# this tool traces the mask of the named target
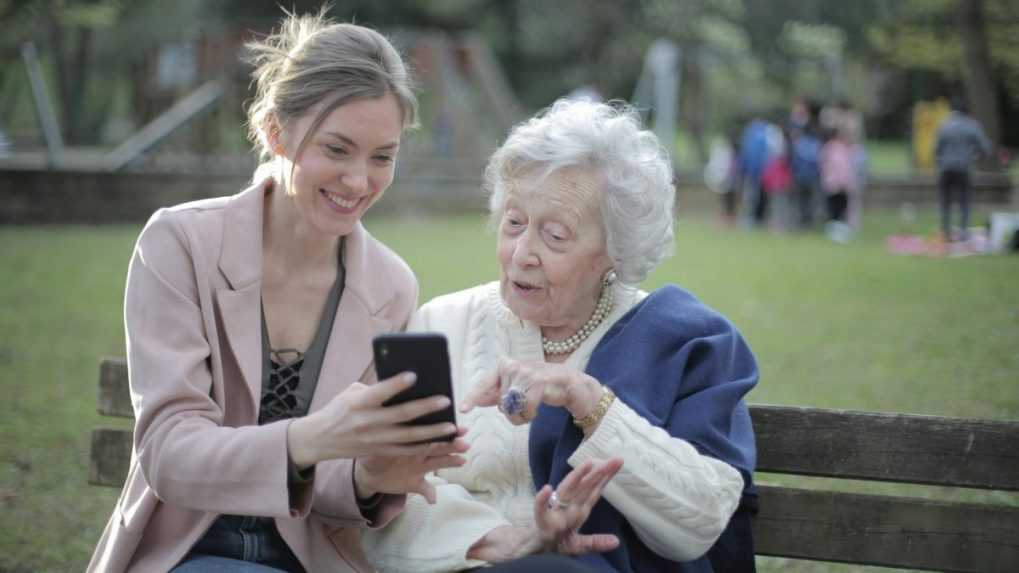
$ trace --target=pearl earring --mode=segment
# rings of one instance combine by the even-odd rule
[[[603,279],[603,285],[607,287],[615,283],[617,279],[617,274],[614,269],[610,269],[605,275]]]

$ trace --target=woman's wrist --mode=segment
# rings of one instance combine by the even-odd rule
[[[598,383],[597,391],[592,394],[595,396],[592,406],[589,406],[578,412],[571,411],[574,425],[581,429],[585,438],[591,435],[598,427],[615,399],[615,394],[608,387]]]
[[[580,379],[574,384],[578,391],[574,393],[572,402],[567,408],[573,418],[578,419],[584,418],[590,415],[595,409],[604,391],[603,385],[591,376],[581,372],[576,374]]]
[[[521,556],[526,556],[551,551],[555,549],[555,545],[544,542],[538,532],[536,527],[525,531],[525,536],[522,543],[522,547]]]
[[[312,444],[315,433],[313,429],[314,419],[308,416],[293,419],[287,426],[287,441],[288,455],[300,471],[317,464],[320,460]]]
[[[365,473],[361,465],[356,458],[353,462],[353,482],[356,498],[359,500],[368,500],[380,493],[374,488],[370,482],[370,477]]]
[[[536,528],[525,528],[508,525],[502,525],[491,530],[470,547],[466,555],[467,559],[476,559],[492,563],[506,561],[546,551],[548,549],[541,539]]]

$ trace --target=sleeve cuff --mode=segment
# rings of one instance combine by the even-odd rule
[[[314,478],[315,466],[311,466],[302,470],[294,463],[288,452],[288,457],[287,461],[288,469],[288,475],[287,477],[288,485],[303,485],[312,482]]]
[[[314,498],[315,466],[311,466],[303,470],[299,469],[290,456],[289,448],[285,445],[286,456],[287,488],[290,510],[290,517],[295,518],[304,518],[310,513]],[[292,419],[280,424],[286,428]],[[286,442],[286,431],[284,431],[284,445]]]
[[[622,422],[621,418],[628,412],[632,412],[628,406],[617,398],[610,406],[601,420],[597,428],[584,440],[567,461],[572,467],[576,467],[590,460],[600,460],[618,456],[621,450],[619,426]]]

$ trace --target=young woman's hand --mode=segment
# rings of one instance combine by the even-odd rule
[[[429,444],[425,454],[399,457],[379,456],[369,456],[357,458],[354,467],[354,479],[357,496],[365,498],[378,493],[398,494],[403,493],[417,493],[423,496],[430,505],[436,503],[436,493],[433,485],[425,478],[426,474],[445,468],[462,466],[466,460],[460,455],[468,450],[468,443],[462,438],[467,429],[460,427],[456,439],[450,442],[434,442]]]
[[[289,454],[297,466],[302,469],[324,460],[373,456],[394,457],[447,455],[452,452],[436,454],[436,448],[425,442],[435,437],[455,435],[459,430],[453,423],[439,423],[427,425],[407,425],[406,423],[419,417],[448,407],[450,403],[446,396],[433,396],[386,407],[381,404],[415,383],[416,377],[413,373],[405,372],[370,386],[355,382],[332,399],[325,407],[306,416],[293,420],[288,427],[287,440]]]

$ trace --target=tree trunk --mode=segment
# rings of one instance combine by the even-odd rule
[[[501,18],[508,31],[507,42],[503,59],[505,63],[504,68],[510,84],[519,94],[522,90],[525,67],[520,38],[522,34],[519,0],[508,0],[495,3]]]
[[[11,117],[15,110],[23,82],[7,87],[8,77],[12,74],[6,69],[0,69],[0,126],[8,126],[12,124]]]
[[[91,29],[86,27],[66,27],[60,23],[57,16],[59,6],[52,0],[49,4],[49,20],[48,24],[52,55],[57,76],[56,81],[62,131],[65,141],[72,144],[81,143],[83,139],[83,133],[86,91],[85,90],[88,77],[88,66],[93,38]]]
[[[67,128],[69,120],[68,113],[65,103],[68,99],[66,81],[67,64],[64,54],[64,34],[56,15],[56,2],[50,1],[47,9],[48,19],[47,23],[50,43],[50,53],[53,60],[53,68],[56,74],[56,101],[54,106],[60,109],[56,112],[58,128],[62,135],[62,139],[67,142],[69,130]]]
[[[73,56],[69,58],[70,69],[66,71],[68,77],[64,78],[67,83],[66,92],[67,98],[64,103],[67,139],[72,143],[79,144],[84,143],[89,134],[86,134],[88,123],[85,116],[87,112],[86,103],[87,94],[88,68],[93,38],[93,32],[91,28],[85,27],[77,27],[76,42]]]
[[[984,6],[984,0],[959,0],[959,28],[962,45],[962,67],[964,86],[973,116],[981,123],[996,149],[1001,139],[1000,111],[998,107],[996,86],[993,77]]]
[[[697,157],[696,161],[700,166],[706,164],[708,160],[708,148],[704,131],[708,113],[703,73],[701,67],[700,46],[688,42],[683,48],[681,63],[682,75],[680,92],[680,112],[689,130]]]

